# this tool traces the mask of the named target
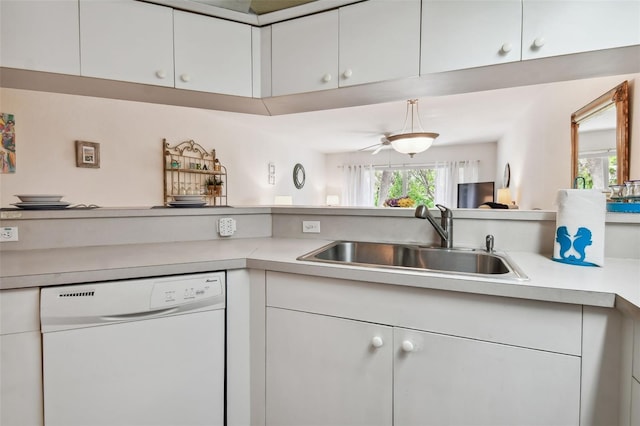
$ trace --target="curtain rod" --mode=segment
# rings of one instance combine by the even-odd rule
[[[439,162],[423,163],[410,163],[388,164],[383,165],[363,164],[339,165],[336,167],[341,168],[352,166],[370,166],[373,168],[377,169],[392,168],[396,169],[405,168],[432,168],[438,166],[438,165],[447,163],[448,162],[444,161]],[[467,162],[476,162],[480,163],[480,160],[452,160],[457,161],[460,163]]]

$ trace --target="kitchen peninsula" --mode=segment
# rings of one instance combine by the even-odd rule
[[[269,332],[269,324],[290,323],[289,312],[307,312],[312,317],[302,316],[301,323],[322,330],[333,325],[327,318],[338,317],[354,325],[370,322],[455,337],[455,342],[485,341],[489,348],[527,348],[522,357],[501,354],[514,362],[505,371],[519,371],[518,360],[547,363],[537,355],[555,353],[547,367],[570,361],[561,378],[563,384],[547,395],[566,395],[559,417],[575,424],[620,424],[631,425],[631,404],[637,404],[637,376],[632,376],[633,336],[640,320],[640,288],[636,282],[640,266],[638,218],[632,214],[608,214],[607,223],[606,265],[602,268],[582,268],[550,261],[556,213],[549,211],[513,211],[453,210],[456,229],[454,246],[482,247],[486,233],[495,235],[496,250],[505,251],[530,279],[522,281],[428,272],[409,272],[296,261],[297,257],[337,239],[420,243],[428,246],[438,241],[436,233],[422,221],[414,220],[412,209],[391,209],[250,207],[227,209],[105,209],[46,212],[3,211],[2,226],[20,226],[20,242],[1,245],[2,298],[46,286],[222,270],[226,270],[228,279],[228,424],[276,424],[284,420],[276,407],[279,399],[287,396],[271,375],[282,367],[273,361],[280,358],[279,339],[301,339],[295,331]],[[237,220],[237,234],[226,238],[216,236],[216,221],[225,216]],[[321,234],[302,233],[302,220],[321,221]],[[404,336],[419,348],[427,341],[425,335]],[[533,397],[529,410],[549,401]],[[302,371],[318,367],[312,357]],[[354,309],[363,299],[370,308]],[[473,375],[465,378],[470,383],[483,378]],[[412,402],[394,401],[395,408]],[[395,312],[402,305],[407,316]],[[605,392],[616,400],[602,398]]]

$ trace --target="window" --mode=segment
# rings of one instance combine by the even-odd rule
[[[423,204],[430,208],[438,204],[455,207],[457,198],[457,183],[477,182],[479,173],[479,160],[466,160],[464,161],[449,161],[425,164],[405,164],[377,166],[365,165],[343,165],[342,205],[349,206],[384,206],[387,200],[407,197],[413,200],[413,206]]]
[[[403,197],[409,197],[414,201],[414,205],[423,204],[429,207],[434,207],[435,203],[435,197],[437,169],[433,168],[418,168],[414,169],[400,168],[384,168],[375,171],[375,206],[383,206],[385,202],[390,199],[397,199]]]

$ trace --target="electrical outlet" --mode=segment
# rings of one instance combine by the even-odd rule
[[[302,229],[303,233],[320,233],[320,221],[303,221],[303,224]]]
[[[236,230],[236,223],[235,219],[231,218],[220,218],[218,221],[218,231],[220,236],[232,236]]]
[[[3,227],[1,228],[0,229],[0,242],[14,242],[19,240],[18,237],[18,227]]]

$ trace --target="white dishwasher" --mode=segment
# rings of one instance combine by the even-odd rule
[[[43,339],[44,418],[47,426],[65,426],[224,425],[225,348],[225,271],[201,274],[52,287],[41,289],[41,324]]]

